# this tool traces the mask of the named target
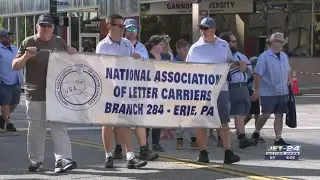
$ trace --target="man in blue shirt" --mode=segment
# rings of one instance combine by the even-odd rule
[[[253,141],[246,138],[245,131],[244,119],[250,112],[251,101],[250,98],[249,91],[247,87],[247,83],[248,77],[251,73],[252,69],[250,62],[247,57],[238,51],[237,44],[237,40],[232,32],[225,32],[220,35],[220,38],[228,42],[230,47],[230,49],[233,55],[234,60],[239,61],[244,61],[247,65],[246,72],[240,72],[239,68],[231,68],[229,74],[228,73],[229,89],[231,106],[231,110],[230,115],[234,116],[239,142],[239,148],[245,148],[254,145]]]
[[[16,71],[12,70],[12,60],[16,57],[18,50],[15,46],[11,45],[12,39],[12,33],[6,30],[1,30],[0,33],[0,101],[2,117],[1,116],[0,122],[3,129],[4,127],[4,121],[6,125],[6,130],[14,132],[17,130],[11,122],[10,115],[13,111],[15,106],[20,103],[21,85],[23,82],[23,75],[22,70]]]
[[[269,118],[271,114],[275,114],[274,127],[276,138],[273,145],[289,145],[281,138],[283,126],[283,115],[287,110],[286,106],[288,98],[288,87],[291,83],[291,78],[290,73],[291,69],[289,64],[288,57],[282,50],[284,41],[284,34],[277,32],[271,35],[269,43],[270,43],[270,48],[264,52],[259,56],[257,64],[255,68],[254,77],[255,92],[252,95],[252,99],[255,100],[260,97],[262,109],[262,114],[259,118],[255,131],[252,136],[258,142],[260,135],[260,131],[263,127],[266,122]]]

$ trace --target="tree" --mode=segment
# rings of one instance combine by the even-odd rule
[[[3,28],[3,17],[0,17],[0,30],[4,29]]]

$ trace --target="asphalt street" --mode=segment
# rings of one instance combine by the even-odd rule
[[[222,149],[217,147],[215,140],[209,140],[208,145],[209,156],[211,160],[209,164],[199,164],[194,161],[198,152],[188,148],[188,141],[185,141],[185,150],[175,150],[175,139],[161,140],[161,144],[165,147],[165,152],[161,153],[161,158],[157,161],[149,162],[147,166],[140,170],[129,170],[125,168],[125,160],[120,160],[115,161],[116,168],[111,170],[103,168],[104,154],[101,144],[101,132],[99,126],[77,125],[70,125],[70,129],[69,133],[71,137],[73,145],[73,158],[78,162],[79,168],[67,174],[55,174],[52,172],[54,165],[52,150],[52,143],[50,139],[50,131],[48,131],[48,140],[46,146],[46,152],[44,165],[45,167],[44,171],[37,173],[29,173],[26,169],[28,162],[26,150],[26,131],[27,124],[25,112],[25,103],[23,95],[20,104],[12,116],[13,121],[19,131],[18,133],[0,132],[0,179],[111,179],[140,179],[145,180],[154,179],[165,180],[170,179],[185,180],[240,179],[320,179],[320,155],[319,151],[320,145],[320,124],[318,121],[320,118],[320,95],[307,95],[296,97],[297,102],[298,128],[294,129],[284,128],[284,132],[283,136],[290,144],[302,145],[301,155],[299,161],[278,161],[264,160],[264,154],[267,146],[272,144],[273,140],[273,121],[270,120],[261,134],[267,141],[265,144],[260,144],[256,147],[250,147],[246,149],[238,149],[235,135],[233,133],[233,150],[242,158],[239,163],[232,165],[222,165],[223,153]],[[247,132],[249,136],[253,130],[253,121],[248,126]],[[137,150],[138,148],[136,138],[134,138]]]

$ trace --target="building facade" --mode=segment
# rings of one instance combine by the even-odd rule
[[[191,44],[197,37],[198,28],[192,23],[196,13],[198,18],[206,16],[210,16],[216,19],[218,26],[217,35],[221,32],[232,30],[237,36],[239,41],[240,50],[245,53],[248,57],[256,56],[266,48],[265,39],[276,31],[283,32],[286,38],[285,50],[290,57],[290,61],[293,68],[298,72],[315,73],[319,73],[320,59],[319,61],[320,51],[320,0],[202,0],[199,4],[198,12],[195,13],[193,4],[194,0],[179,0],[175,1],[171,0],[58,0],[58,5],[57,9],[61,24],[57,28],[57,34],[61,36],[71,45],[81,51],[93,51],[98,41],[105,37],[108,31],[105,26],[104,18],[109,14],[116,13],[123,15],[125,17],[131,17],[136,18],[141,25],[141,39],[144,43],[152,34],[168,34],[172,37],[171,46],[173,50],[176,41],[182,38],[188,40]],[[49,13],[50,7],[49,0],[0,0],[0,15],[3,19],[3,27],[13,32],[15,36],[15,44],[19,45],[25,37],[32,35],[36,32],[35,27],[36,20],[40,14]],[[320,83],[320,75],[299,74],[300,84],[304,86],[313,86]]]
[[[59,26],[56,27],[56,33],[67,41],[69,45],[76,47],[78,51],[89,50],[93,51],[98,41],[105,37],[107,32],[104,19],[108,15],[115,13],[119,14],[125,17],[131,17],[136,18],[139,22],[140,0],[57,0],[57,9],[59,20]],[[14,33],[14,44],[19,45],[25,37],[35,34],[36,30],[35,27],[36,21],[39,15],[49,13],[50,9],[50,0],[0,0],[0,15],[3,19],[3,27]]]
[[[266,37],[277,31],[284,33],[286,39],[284,51],[289,55],[289,58],[292,69],[298,73],[299,85],[305,88],[301,92],[316,93],[320,93],[320,73],[319,69],[320,63],[320,0],[217,0],[202,0],[199,5],[197,14],[192,8],[194,0],[183,0],[179,1],[165,0],[141,0],[141,23],[143,28],[142,39],[145,40],[153,33],[163,33],[171,35],[172,41],[171,45],[173,50],[175,42],[179,39],[183,38],[191,42],[198,38],[199,31],[193,22],[196,13],[200,19],[204,16],[210,16],[216,19],[217,25],[217,35],[225,31],[233,31],[237,36],[240,50],[245,53],[248,57],[257,56],[266,49]]]
[[[291,56],[320,56],[320,35],[319,31],[320,25],[320,16],[318,13],[320,10],[320,0],[221,0],[217,1],[209,0],[202,0],[199,4],[199,17],[208,16],[215,18],[218,24],[218,33],[230,30],[234,32],[238,37],[241,49],[251,56],[259,54],[265,47],[265,39],[274,32],[278,31],[283,32],[286,37],[286,43],[285,50]],[[164,24],[170,24],[170,21],[183,22],[178,24],[173,28],[178,28],[181,32],[179,38],[186,37],[191,40],[193,36],[189,29],[192,29],[192,8],[193,0],[178,1],[152,0],[141,0],[141,4],[142,23],[144,26],[144,18],[152,16],[156,16],[163,20],[168,19],[167,22],[161,22]]]

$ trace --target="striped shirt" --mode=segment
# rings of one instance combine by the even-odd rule
[[[252,67],[250,63],[250,62],[246,56],[239,52],[237,52],[233,54],[233,57],[235,61],[245,61],[247,64],[247,71],[245,72],[240,72],[238,68],[234,69],[230,69],[229,75],[230,79],[229,78],[230,83],[240,83],[247,82],[249,76],[251,75],[252,71]]]

